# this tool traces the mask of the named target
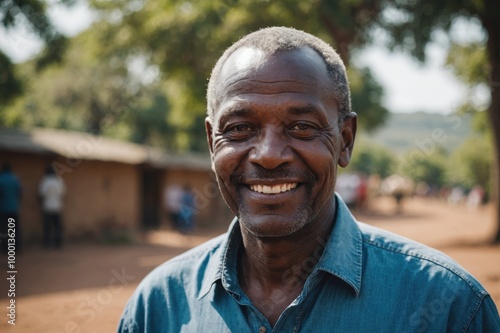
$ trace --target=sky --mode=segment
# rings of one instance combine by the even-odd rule
[[[385,89],[384,105],[392,112],[405,113],[420,111],[433,113],[448,114],[456,110],[464,99],[467,92],[466,88],[453,75],[450,70],[443,67],[447,51],[442,37],[439,43],[431,43],[427,50],[427,60],[424,64],[420,64],[409,56],[401,52],[391,52],[380,45],[374,45],[366,48],[356,55],[353,63],[369,67],[377,80]],[[49,12],[49,16],[58,30],[68,36],[72,36],[89,27],[94,17],[82,0],[72,7],[52,6]],[[42,47],[42,43],[33,35],[24,29],[18,29],[14,32],[7,32],[0,27],[0,48],[15,62],[22,62],[34,56]],[[481,38],[480,27],[462,22],[452,32],[460,39],[464,40]],[[488,91],[478,91],[478,101],[485,102],[488,98]]]

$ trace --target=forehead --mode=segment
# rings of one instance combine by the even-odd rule
[[[285,93],[311,94],[324,96],[328,95],[332,96],[332,89],[327,67],[321,56],[315,51],[308,47],[304,47],[296,49],[279,51],[270,55],[257,48],[249,47],[243,47],[236,50],[225,62],[221,70],[217,86],[219,107],[223,101],[236,95],[247,94],[278,95]]]

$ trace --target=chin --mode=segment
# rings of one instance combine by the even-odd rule
[[[259,215],[249,214],[245,210],[241,210],[238,218],[243,227],[249,231],[253,235],[260,238],[274,238],[290,236],[298,232],[306,226],[312,219],[311,209],[303,209],[293,216],[273,215]]]

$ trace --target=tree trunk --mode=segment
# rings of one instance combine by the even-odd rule
[[[497,223],[497,229],[494,241],[496,243],[500,243],[500,182],[499,178],[500,174],[499,170],[500,162],[500,2],[497,0],[485,0],[484,14],[482,20],[483,25],[488,34],[487,48],[488,58],[491,68],[490,86],[491,92],[491,104],[488,110],[489,116],[491,122],[494,142],[494,167],[492,195],[495,206],[495,219]]]

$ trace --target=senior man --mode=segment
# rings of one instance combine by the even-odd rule
[[[289,28],[267,28],[245,36],[226,51],[216,64],[208,85],[206,127],[213,168],[223,197],[236,216],[227,233],[161,265],[143,280],[125,308],[118,331],[124,332],[500,332],[500,321],[493,301],[481,285],[453,260],[443,254],[422,245],[356,221],[334,189],[338,166],[346,167],[350,161],[356,130],[356,115],[351,111],[349,90],[344,66],[337,53],[328,45],[314,36]]]

